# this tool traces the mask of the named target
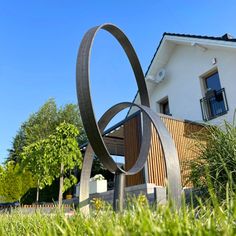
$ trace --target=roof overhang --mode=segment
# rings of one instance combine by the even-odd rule
[[[147,81],[147,76],[151,76],[155,77],[157,73],[160,69],[165,67],[169,60],[176,46],[181,45],[195,47],[204,52],[210,49],[235,50],[236,52],[236,43],[235,39],[233,40],[225,40],[215,37],[188,36],[172,35],[164,34],[154,55],[152,59],[148,69],[145,76],[147,87],[150,95],[155,88],[155,85],[152,83]],[[140,99],[138,93],[137,93],[133,101],[135,103],[139,103]],[[132,114],[133,112],[129,113],[127,114]],[[136,110],[137,109],[131,109]]]
[[[150,66],[148,71],[146,74],[146,78],[151,75],[155,76],[158,70],[161,68],[165,67],[172,53],[174,48],[178,45],[182,45],[199,48],[199,50],[206,51],[209,49],[213,49],[236,50],[236,42],[220,40],[218,39],[212,39],[182,36],[164,35],[156,52]]]

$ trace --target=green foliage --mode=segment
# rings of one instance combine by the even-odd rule
[[[21,172],[19,165],[14,163],[15,162],[8,162],[5,166],[0,168],[0,189],[1,203],[2,201],[6,202],[10,202],[14,201],[21,200],[21,198],[31,187],[35,187],[36,183],[36,182],[31,173],[28,171]]]
[[[92,208],[93,209],[97,212],[100,212],[102,210],[106,210],[111,206],[108,204],[103,199],[99,198],[94,198],[91,200],[91,204]]]
[[[78,134],[77,138],[79,145],[86,143],[87,139],[82,123],[82,122],[79,110],[78,105],[72,104],[68,104],[63,107],[59,108],[58,113],[58,124],[57,126],[63,122],[65,122],[69,124],[73,124],[78,130],[79,132],[79,136]]]
[[[137,198],[137,203],[142,206],[147,206],[148,205],[148,201],[145,195],[143,194],[139,194]]]
[[[236,127],[229,123],[225,122],[223,127],[217,127],[209,126],[204,134],[201,134],[205,140],[207,144],[199,143],[198,147],[199,153],[199,157],[191,162],[191,168],[192,170],[190,179],[194,184],[195,187],[211,187],[216,194],[218,198],[225,199],[226,195],[226,188],[228,183],[230,188],[235,191],[236,189],[236,177],[235,173],[236,167]]]
[[[49,137],[46,141],[44,154],[49,164],[50,173],[56,178],[60,177],[62,173],[60,168],[63,163],[63,172],[69,172],[76,167],[81,168],[82,164],[82,157],[77,141],[77,137],[79,133],[78,129],[74,125],[63,122],[56,129],[55,134],[49,136]],[[74,175],[69,175],[69,177],[65,178],[63,192],[77,182],[77,180]]]
[[[38,182],[40,188],[42,188],[46,185],[51,185],[54,179],[60,177],[66,173],[66,179],[64,177],[63,192],[69,188],[77,182],[76,177],[69,173],[76,167],[80,168],[82,164],[82,156],[80,150],[78,146],[77,137],[79,133],[78,129],[74,125],[63,122],[56,128],[56,132],[50,135],[46,138],[33,143],[25,147],[21,159],[21,164],[22,168],[30,171],[34,175]],[[63,165],[63,174],[61,169],[61,165]]]
[[[22,129],[20,129],[17,133],[13,140],[12,147],[13,148],[8,150],[9,154],[9,155],[5,163],[7,163],[9,161],[15,161],[15,162],[19,160],[20,159],[20,155],[23,150],[23,148],[26,144],[25,135]]]
[[[96,211],[100,211],[104,209],[105,209],[106,204],[105,200],[104,202],[101,198],[94,198],[91,200],[92,208]]]
[[[39,188],[41,189],[48,185],[52,184],[53,180],[59,176],[55,170],[58,171],[58,157],[62,163],[65,162],[64,171],[68,171],[70,167],[74,168],[74,166],[80,166],[77,161],[78,145],[86,142],[86,137],[79,112],[78,106],[73,104],[68,104],[63,107],[57,108],[55,101],[53,99],[49,99],[36,113],[32,114],[26,122],[25,121],[16,135],[13,140],[12,148],[9,152],[9,156],[6,163],[13,160],[21,164],[22,169],[25,169],[31,172],[37,180]],[[65,177],[64,191],[78,180],[72,175],[65,173],[69,176]],[[68,155],[68,162],[66,162],[65,153]],[[67,128],[66,125],[61,128],[61,124],[67,124]],[[73,156],[74,165],[71,161]],[[60,148],[60,154],[57,149],[57,148]],[[62,137],[64,134],[65,140]],[[39,194],[39,189],[37,191]]]
[[[83,128],[78,106],[74,104],[66,104],[65,106],[58,108],[57,107],[54,99],[49,99],[39,110],[38,112],[32,114],[27,121],[23,123],[15,137],[13,138],[12,149],[9,150],[9,156],[7,161],[13,160],[15,161],[19,161],[23,148],[29,145],[44,139],[51,135],[55,133],[56,129],[61,123],[65,121],[67,123],[75,125],[79,131],[80,135],[77,137],[79,145],[85,143],[87,139]]]
[[[57,107],[55,102],[53,99],[49,99],[39,110],[39,111],[33,114],[29,117],[28,121],[23,124],[23,129],[25,134],[26,144],[28,145],[37,142],[46,138],[55,131],[56,128],[58,123],[57,118]]]
[[[23,152],[21,154],[21,167],[22,169],[30,171],[34,176],[37,179],[40,190],[41,189],[46,185],[51,185],[52,182],[54,178],[51,173],[50,166],[50,160],[48,160],[46,155],[45,154],[45,150],[47,145],[47,141],[45,138],[44,140],[40,140],[29,145],[23,148]]]

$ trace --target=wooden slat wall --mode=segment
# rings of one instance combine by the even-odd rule
[[[166,170],[164,161],[164,157],[161,144],[160,144],[158,135],[154,127],[152,125],[152,135],[151,144],[148,157],[147,160],[148,178],[148,182],[151,183],[155,183],[155,184],[160,186],[164,186],[165,181],[166,177]]]
[[[199,132],[203,127],[202,125],[198,125],[194,123],[186,122],[167,117],[167,116],[160,117],[165,124],[171,135],[175,143],[179,157],[180,162],[182,185],[184,187],[191,187],[191,183],[188,181],[189,169],[188,163],[192,159],[197,157],[196,146],[196,141],[193,136],[193,133]],[[148,158],[148,167],[149,183],[155,183],[156,185],[165,186],[166,170],[163,158],[163,152],[159,140],[158,136],[154,128],[153,129],[152,144]]]
[[[140,149],[141,131],[140,119],[140,115],[137,116],[127,121],[124,125],[124,135],[125,155],[125,169],[127,170],[131,168],[134,164],[136,161],[139,154]],[[126,186],[130,186],[144,183],[143,175],[142,171],[138,173],[138,174],[130,176],[126,176]]]
[[[195,140],[197,139],[193,136],[205,128],[201,125],[194,124],[187,122],[174,121],[171,126],[170,119],[166,119],[165,124],[166,124],[168,129],[172,135],[176,145],[177,150],[179,155],[180,163],[181,170],[182,184],[185,187],[190,187],[193,185],[188,181],[188,177],[190,173],[190,169],[189,164],[192,159],[197,158],[197,146],[196,144],[201,140]],[[179,127],[177,131],[175,127]]]
[[[180,161],[181,174],[182,182],[183,187],[189,187],[192,185],[188,181],[189,168],[187,164],[188,160],[192,159],[197,157],[196,146],[197,141],[193,138],[192,134],[201,130],[204,126],[193,123],[177,120],[166,116],[162,116],[161,118],[165,124],[171,135],[175,143],[178,153]],[[164,161],[162,148],[160,143],[159,138],[154,128],[152,127],[153,134],[152,135],[151,145],[147,161],[148,177],[149,177],[148,182],[153,183],[160,186],[165,186],[166,180],[166,170]],[[139,123],[137,118],[133,118],[126,123],[124,127],[125,136],[125,151],[126,167],[128,168],[133,165],[137,158],[140,144],[140,132],[138,135],[137,133],[141,128],[135,128],[136,124],[140,127],[140,117],[139,119]],[[140,173],[132,177],[132,176],[127,177],[127,186],[135,185],[143,183],[143,175]]]

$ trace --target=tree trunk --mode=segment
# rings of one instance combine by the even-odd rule
[[[36,199],[36,204],[38,204],[39,200],[39,179],[37,182],[37,186]]]
[[[58,201],[58,205],[60,209],[62,205],[63,191],[63,179],[64,171],[64,167],[63,163],[61,163],[60,178],[59,192]]]

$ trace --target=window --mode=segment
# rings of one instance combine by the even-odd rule
[[[169,102],[168,98],[165,98],[165,99],[159,102],[160,112],[161,113],[167,115],[172,115],[170,113]]]
[[[209,90],[213,90],[217,91],[221,89],[220,78],[219,79],[219,74],[220,73],[216,72],[214,73],[209,76],[204,78],[205,82],[205,86],[207,91]]]
[[[226,98],[225,89],[221,87],[219,75],[218,71],[215,71],[215,72],[203,78],[202,77],[203,81],[204,91],[205,97],[200,100],[201,104],[202,112],[204,121],[205,120],[209,120],[224,114],[228,111],[228,107]]]

